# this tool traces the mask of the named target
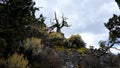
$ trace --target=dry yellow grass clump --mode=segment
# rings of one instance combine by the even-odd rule
[[[20,55],[16,53],[13,54],[13,55],[9,57],[6,63],[8,66],[8,68],[26,68],[28,64],[28,61],[25,57],[24,59],[24,55],[20,54],[22,55]]]

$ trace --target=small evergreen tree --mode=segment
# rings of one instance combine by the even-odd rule
[[[106,40],[107,44],[107,48],[105,49],[106,51],[113,47],[115,44],[119,44],[120,42],[119,38],[120,40],[120,14],[119,16],[114,14],[113,13],[113,17],[109,19],[109,21],[103,25],[105,25],[105,26],[109,31],[109,38],[107,42]],[[115,0],[117,3],[120,8],[120,1],[119,0]]]
[[[0,45],[4,47],[5,47],[4,52],[2,52],[6,58],[9,55],[7,54],[11,54],[18,50],[19,47],[22,41],[22,40],[26,38],[29,32],[28,32],[26,27],[32,23],[34,23],[36,19],[35,16],[35,11],[39,8],[34,7],[35,4],[36,3],[31,0],[1,0],[0,3],[0,43],[3,43],[1,44]],[[0,50],[2,50],[1,47]]]

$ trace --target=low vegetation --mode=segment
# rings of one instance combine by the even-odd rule
[[[79,34],[77,35],[72,35],[68,38],[65,37],[61,30],[64,26],[68,27],[70,26],[66,20],[68,19],[63,16],[62,17],[60,22],[58,18],[56,12],[53,26],[48,27],[45,23],[45,18],[42,13],[39,18],[35,18],[35,11],[40,9],[34,7],[35,3],[33,0],[1,0],[0,3],[0,68],[120,68],[120,54],[115,54],[111,53],[110,49],[114,46],[119,45],[120,41],[120,16],[114,14],[112,18],[109,19],[107,23],[105,23],[105,27],[109,30],[109,39],[100,41],[99,44],[100,47],[97,49],[92,46],[90,48],[86,48],[86,43]],[[115,0],[119,7],[120,2],[119,0]]]

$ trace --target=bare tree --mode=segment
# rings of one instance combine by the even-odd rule
[[[55,20],[54,24],[52,26],[48,27],[52,30],[56,28],[56,32],[61,33],[61,29],[65,26],[65,27],[69,27],[70,25],[69,26],[66,20],[68,19],[66,17],[62,16],[62,19],[60,23],[57,17],[56,12],[54,13],[55,17],[54,20]]]

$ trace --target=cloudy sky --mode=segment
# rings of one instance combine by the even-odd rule
[[[68,18],[67,22],[72,26],[68,28],[63,27],[62,32],[66,35],[64,36],[68,37],[73,34],[80,34],[85,42],[87,43],[87,47],[91,46],[89,45],[95,45],[93,46],[98,47],[98,42],[101,40],[106,40],[108,37],[108,30],[105,28],[104,23],[108,21],[108,19],[112,17],[113,14],[115,14],[119,15],[120,13],[119,9],[117,5],[114,1],[115,0],[35,0],[36,2],[36,6],[39,7],[44,7],[40,9],[41,10],[36,13],[36,16],[39,16],[41,12],[42,14],[43,12],[43,14],[46,18],[46,25],[47,23],[49,27],[50,22],[51,21],[49,20],[54,18],[54,12],[56,12],[59,18],[64,14],[64,16]],[[116,52],[116,50],[112,49],[113,52]],[[120,48],[119,46],[118,48]]]

